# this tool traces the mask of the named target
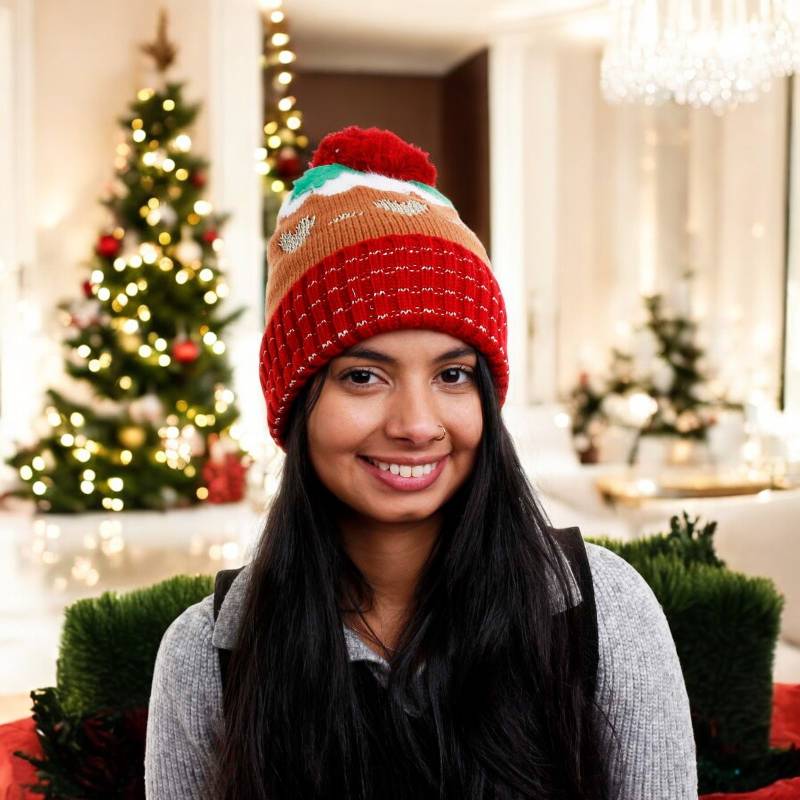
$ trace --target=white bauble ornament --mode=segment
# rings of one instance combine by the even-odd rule
[[[194,457],[204,455],[206,450],[205,438],[200,433],[194,425],[189,424],[183,427],[181,431],[181,439],[189,445],[191,455]]]
[[[160,493],[163,500],[167,506],[173,506],[178,498],[178,494],[175,489],[169,486],[162,486]]]
[[[95,299],[85,299],[87,300],[77,301],[71,305],[70,310],[73,322],[78,328],[83,329],[93,324],[98,321],[101,310],[101,305],[99,301]]]
[[[154,423],[161,421],[164,417],[164,410],[163,405],[160,399],[157,395],[150,393],[131,401],[128,407],[128,413],[133,421],[140,424],[145,422]]]
[[[174,255],[181,264],[186,265],[201,260],[203,252],[201,245],[195,241],[193,237],[184,229],[180,242],[174,247]]]
[[[673,386],[675,375],[673,368],[665,359],[659,358],[651,374],[651,379],[656,390],[662,394],[667,394]]]
[[[611,420],[617,422],[622,422],[627,413],[627,404],[624,398],[620,395],[616,393],[610,393],[601,402],[601,407],[604,414]]]
[[[160,205],[158,209],[160,213],[160,221],[165,227],[173,227],[177,221],[177,213],[172,206],[166,203]]]

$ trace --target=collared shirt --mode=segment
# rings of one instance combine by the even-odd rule
[[[248,563],[235,578],[230,587],[221,606],[212,634],[212,643],[215,648],[227,649],[232,650],[235,644],[244,597],[251,570]],[[343,631],[350,661],[370,661],[386,672],[390,667],[389,663],[379,654],[373,651],[369,646],[365,644],[355,631],[343,623]]]

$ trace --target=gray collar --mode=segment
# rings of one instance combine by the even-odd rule
[[[224,649],[233,649],[235,643],[238,626],[247,586],[251,572],[251,565],[247,564],[235,578],[230,587],[221,606],[212,634],[212,644],[215,648]],[[389,665],[385,659],[366,645],[357,634],[343,623],[343,630],[350,661],[371,661],[387,669]]]
[[[234,647],[242,607],[251,570],[250,563],[241,570],[232,583],[219,611],[212,635],[212,646],[221,649],[230,649]],[[343,623],[343,630],[350,661],[370,661],[386,669],[390,668],[388,662],[365,644],[358,635]],[[565,562],[571,586],[570,594],[573,601],[569,603],[569,607],[576,605],[582,600],[580,589],[565,557],[562,552],[561,557]],[[551,602],[555,613],[562,611],[568,606],[563,595],[555,596],[551,588]],[[553,587],[553,577],[551,573],[549,586]]]

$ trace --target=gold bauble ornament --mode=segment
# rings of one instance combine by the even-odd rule
[[[131,353],[137,351],[143,342],[140,334],[131,334],[123,332],[118,332],[118,340],[121,347],[127,352]]]
[[[145,431],[141,426],[131,425],[120,429],[118,436],[120,443],[129,449],[135,449],[141,447],[146,440],[146,435]]]

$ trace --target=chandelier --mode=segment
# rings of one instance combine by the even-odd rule
[[[612,26],[601,64],[601,88],[606,99],[613,103],[634,102],[656,105],[670,100],[695,107],[710,107],[718,114],[743,102],[754,102],[761,92],[769,90],[772,79],[787,76],[800,68],[800,0],[611,0]]]

